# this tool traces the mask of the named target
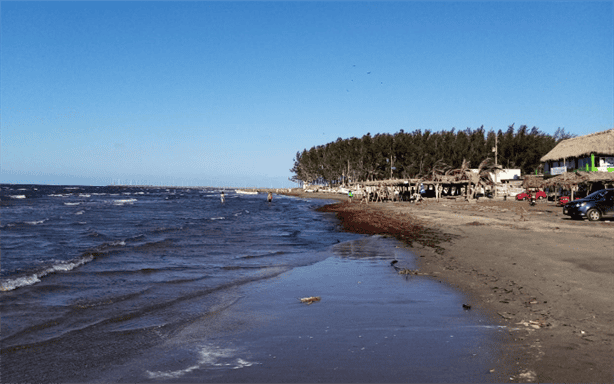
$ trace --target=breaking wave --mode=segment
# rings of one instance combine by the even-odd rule
[[[78,267],[95,259],[93,255],[89,255],[74,261],[64,262],[60,262],[30,275],[6,279],[0,282],[0,291],[10,291],[21,287],[35,284],[41,281],[40,279],[50,274],[58,272],[66,272]]]

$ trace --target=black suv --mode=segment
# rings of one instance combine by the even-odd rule
[[[595,221],[599,220],[604,216],[614,215],[614,189],[603,189],[592,193],[584,198],[575,200],[564,205],[563,214],[570,216],[573,218],[587,218],[591,221]]]

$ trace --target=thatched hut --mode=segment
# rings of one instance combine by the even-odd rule
[[[554,175],[576,170],[598,172],[614,172],[614,129],[608,130],[587,135],[563,140],[541,159],[544,164],[544,173]]]
[[[614,187],[614,172],[588,172],[578,171],[576,172],[567,172],[544,181],[542,184],[542,188],[548,188],[554,190],[563,189],[571,192],[571,198],[573,199],[575,193],[582,189],[589,193],[605,188],[610,188]]]
[[[526,189],[539,189],[544,188],[544,183],[543,176],[527,175],[526,175],[523,180],[522,187]]]

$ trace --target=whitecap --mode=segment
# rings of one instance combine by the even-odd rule
[[[5,280],[0,283],[0,291],[10,291],[20,287],[36,284],[41,281],[41,278],[51,273],[58,272],[64,272],[69,271],[95,259],[91,254],[85,257],[74,261],[64,262],[60,262],[49,267],[37,273],[35,273],[29,276],[24,276]]]
[[[34,225],[45,223],[44,222],[48,220],[46,219],[42,219],[44,220],[32,221],[28,221],[24,222],[27,224]]]
[[[215,218],[211,218],[211,220],[222,220],[226,218],[224,217],[213,217]]]
[[[71,195],[66,194],[50,194],[47,196],[54,197],[67,197]]]
[[[114,200],[114,204],[116,205],[120,205],[127,204],[127,203],[131,204],[137,201],[137,199],[132,198],[130,199],[124,199]]]
[[[10,291],[23,286],[32,285],[41,281],[36,274],[29,276],[21,277],[13,279],[9,279],[1,282],[0,285],[0,291]]]
[[[91,197],[91,195],[89,194],[85,194],[81,193],[80,195],[79,193],[79,197]]]
[[[76,211],[75,215],[82,215],[85,211],[82,210],[77,212]]]
[[[24,195],[10,195],[11,198],[20,199],[24,199],[27,197]]]
[[[64,203],[64,205],[71,206],[75,206],[81,204],[78,202],[74,203]]]
[[[61,262],[52,266],[44,271],[42,272],[45,274],[39,274],[39,277],[42,277],[50,273],[60,271],[69,271],[84,264],[93,260],[95,256],[89,255],[85,257],[77,260],[73,262]]]

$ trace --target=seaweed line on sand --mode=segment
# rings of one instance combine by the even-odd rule
[[[378,208],[365,205],[345,202],[326,205],[315,209],[320,212],[334,212],[341,223],[343,230],[350,232],[362,234],[375,234],[389,236],[393,237],[411,246],[415,242],[423,246],[433,248],[436,253],[443,254],[445,250],[441,244],[450,241],[459,236],[441,232],[435,229],[427,227],[419,222],[419,220],[410,215],[400,215],[396,218],[382,212]]]

